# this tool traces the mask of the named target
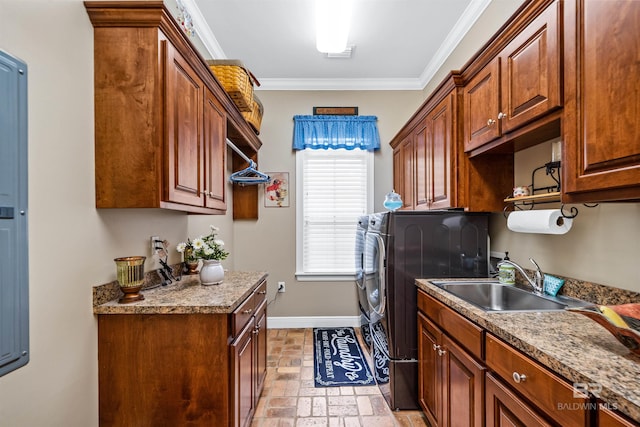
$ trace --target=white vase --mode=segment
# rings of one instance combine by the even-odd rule
[[[200,270],[200,280],[202,285],[214,285],[222,283],[224,276],[224,270],[219,260],[203,260],[203,264]]]

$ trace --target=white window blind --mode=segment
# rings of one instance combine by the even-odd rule
[[[298,152],[297,166],[298,190],[297,233],[298,237],[297,260],[297,275],[322,276],[321,279],[327,279],[330,275],[339,280],[341,275],[344,280],[355,273],[355,236],[358,217],[368,212],[372,196],[373,152],[358,149],[350,150],[341,149],[317,150],[306,149]]]

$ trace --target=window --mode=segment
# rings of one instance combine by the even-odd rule
[[[373,152],[360,149],[333,149],[323,150],[305,149],[297,152],[297,204],[297,248],[296,275],[299,280],[351,280],[355,270],[355,236],[358,217],[369,212],[373,204]]]

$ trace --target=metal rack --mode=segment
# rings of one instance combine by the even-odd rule
[[[504,209],[504,215],[506,216],[509,207],[512,206],[514,210],[533,209],[536,204],[557,203],[561,202],[561,178],[560,173],[561,161],[554,161],[538,167],[532,171],[531,180],[531,193],[529,196],[511,197],[504,198],[504,202],[508,204]],[[556,184],[552,185],[536,187],[535,182],[536,174],[544,169],[546,175],[550,177]],[[569,209],[569,213],[565,213],[565,205],[561,204],[560,210],[564,218],[575,218],[578,214],[578,209],[572,205]],[[588,207],[593,207],[598,205],[588,205],[584,205]]]

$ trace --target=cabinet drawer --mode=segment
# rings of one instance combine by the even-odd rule
[[[267,285],[266,279],[265,281],[261,282],[260,284],[255,290],[253,294],[254,302],[254,307],[257,308],[265,301],[266,301]]]
[[[254,314],[255,308],[254,294],[253,293],[247,297],[241,304],[232,314],[232,332],[234,338],[242,331],[245,326],[250,320]]]
[[[486,334],[486,365],[497,374],[516,391],[547,414],[562,426],[587,426],[589,421],[589,400],[587,396],[574,391],[573,387],[564,380],[490,334]]]
[[[483,329],[479,327],[464,317],[427,294],[421,290],[418,290],[418,309],[423,312],[445,332],[454,339],[479,360],[483,358],[483,345],[484,333]]]

